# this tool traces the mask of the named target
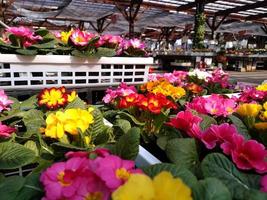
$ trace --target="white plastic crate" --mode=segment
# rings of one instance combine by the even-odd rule
[[[147,82],[148,78],[149,66],[153,65],[153,58],[149,57],[145,58],[135,57],[103,57],[99,59],[90,59],[61,55],[47,55],[27,56],[23,56],[11,54],[0,54],[0,88],[8,90],[21,89],[38,89],[46,87],[56,87],[60,86],[71,87],[91,87],[110,86],[117,85],[122,82],[125,82],[129,84],[138,84]]]

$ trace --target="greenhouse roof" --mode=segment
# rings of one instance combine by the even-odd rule
[[[46,26],[52,29],[66,28],[66,26],[81,25],[87,29],[95,31],[96,23],[100,19],[106,19],[105,31],[113,33],[128,33],[128,22],[118,8],[120,5],[128,7],[130,2],[142,2],[141,6],[135,21],[135,31],[140,32],[149,27],[176,27],[181,28],[194,23],[194,16],[196,8],[196,2],[205,2],[205,13],[208,18],[222,21],[222,26],[216,30],[222,32],[234,30],[235,31],[248,30],[252,30],[252,34],[256,34],[265,35],[266,33],[262,27],[267,25],[267,1],[261,0],[229,0],[225,1],[219,0],[194,0],[106,0],[10,0],[12,1],[4,0],[1,8],[3,17],[6,24],[18,24],[36,26]]]

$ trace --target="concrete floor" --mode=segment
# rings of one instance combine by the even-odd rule
[[[265,80],[267,80],[267,70],[258,70],[255,72],[242,72],[232,71],[228,71],[229,74],[230,72],[230,78],[237,80],[239,82],[241,82],[253,84],[257,85],[262,83]]]

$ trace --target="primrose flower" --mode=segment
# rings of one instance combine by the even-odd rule
[[[205,71],[202,71],[198,69],[194,69],[193,71],[189,71],[188,74],[188,76],[193,76],[198,78],[199,79],[203,80],[208,81],[208,78],[212,78],[212,75],[209,73]]]
[[[138,173],[142,173],[142,171],[138,169],[135,169],[135,165],[134,161],[124,160],[117,156],[112,155],[108,155],[103,158],[97,158],[95,161],[95,172],[106,184],[109,189],[114,190],[126,182],[127,182],[131,174]]]
[[[260,182],[261,186],[261,191],[267,193],[267,175],[266,175],[262,177]]]
[[[192,200],[190,188],[185,185],[180,178],[175,178],[168,172],[162,172],[155,177],[152,181],[148,176],[141,174],[135,174],[130,177],[128,181],[122,186],[117,189],[112,195],[112,200],[141,200],[139,199],[146,200],[167,200],[165,199],[172,200]]]
[[[92,34],[86,33],[88,32],[78,30],[74,30],[71,34],[70,39],[73,43],[74,45],[83,47],[88,45],[90,40],[91,39],[95,36]]]
[[[64,106],[67,104],[68,100],[67,98],[68,98],[66,94],[65,95],[66,90],[64,87],[58,88],[53,88],[55,87],[48,89],[43,89],[39,94],[37,98],[38,98],[38,103],[40,106],[44,105],[48,108],[50,109],[54,109],[59,107]]]
[[[5,126],[7,125],[2,124],[2,122],[0,122],[0,137],[2,137],[6,138],[10,137],[12,133],[16,132],[16,129],[11,127]]]
[[[0,90],[0,112],[4,111],[2,110],[7,110],[9,109],[11,104],[13,104],[13,101],[8,99],[8,97],[5,93],[4,90]]]
[[[182,111],[178,113],[175,118],[171,118],[169,122],[167,124],[185,132],[190,136],[195,138],[199,138],[201,137],[201,133],[200,124],[202,120],[203,119],[199,117],[194,115],[189,111]]]
[[[142,42],[140,42],[142,41],[136,38],[133,39],[129,40],[129,44],[127,45],[134,47],[132,48],[140,49],[144,49],[145,48],[145,44]]]
[[[78,133],[78,129],[79,129],[83,132],[88,129],[89,125],[93,123],[94,121],[93,115],[89,111],[80,109],[67,109],[65,112],[59,111],[58,112],[49,114],[46,120],[46,127],[44,130],[45,135],[52,138],[59,139],[63,137],[65,133],[68,133],[72,135],[77,135]]]
[[[78,97],[77,92],[73,90],[70,94],[67,95],[67,100],[69,103],[73,101]]]
[[[267,92],[267,83],[263,83],[265,84],[262,84],[256,87],[256,90],[260,91],[264,91]]]
[[[60,37],[61,41],[66,44],[67,44],[71,35],[72,35],[73,29],[69,30],[71,31],[63,32],[61,32]],[[56,37],[58,36],[57,34]]]
[[[262,110],[262,106],[258,104],[254,103],[249,103],[251,104],[245,103],[240,105],[239,105],[236,111],[240,116],[244,117],[248,116],[249,117],[256,117],[258,116],[260,111]]]
[[[256,102],[260,102],[264,100],[266,97],[267,99],[267,91],[265,91],[255,90],[257,89],[253,87],[249,87],[246,89],[241,93],[239,98],[238,99],[239,102],[248,103]]]

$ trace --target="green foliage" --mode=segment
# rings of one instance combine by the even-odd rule
[[[252,189],[259,189],[259,177],[256,175],[247,175],[239,171],[230,160],[223,155],[218,153],[214,153],[206,156],[204,160],[202,161],[201,166],[201,167],[204,177],[208,178],[209,177],[214,177],[218,179],[223,183],[226,185],[234,199],[238,199],[243,200],[247,199],[247,195],[251,190]]]
[[[138,154],[139,150],[140,135],[140,131],[141,132],[139,128],[134,127],[130,129],[126,134],[122,135],[116,143],[113,149],[112,150],[113,153],[123,158],[123,159],[134,160]]]
[[[70,109],[76,108],[74,109],[78,108],[82,109],[86,109],[86,105],[85,102],[78,97],[76,97],[72,102],[68,103],[68,104],[65,109],[65,110]]]
[[[20,144],[16,143],[8,142],[3,142],[5,143],[0,143],[0,169],[15,169],[26,165],[31,163],[35,160],[36,156],[35,152],[28,148]]]
[[[199,163],[199,160],[197,150],[196,143],[194,139],[184,138],[179,138],[175,139],[169,140],[166,146],[166,154],[167,156],[170,160],[173,163],[191,170],[191,171],[195,171],[196,168]]]
[[[242,120],[237,117],[233,115],[229,115],[228,117],[230,120],[236,127],[239,133],[245,137],[247,139],[251,139],[251,136],[250,136],[246,126],[245,125],[242,121]]]
[[[200,113],[200,117],[203,119],[200,125],[201,129],[203,130],[201,131],[204,131],[209,128],[212,124],[217,124],[217,122],[214,118],[207,115],[201,114]]]
[[[187,169],[178,165],[166,163],[160,163],[162,164],[157,164],[146,167],[143,168],[144,173],[153,178],[154,177],[158,174],[163,171],[167,171],[169,172],[176,178],[178,177],[182,179],[184,183],[188,185],[189,187],[193,187],[197,182],[197,180],[195,176]]]
[[[193,194],[194,200],[230,200],[232,199],[231,194],[228,189],[219,179],[213,178],[207,178],[203,180],[201,180],[196,184],[194,186],[192,192],[193,190]]]

